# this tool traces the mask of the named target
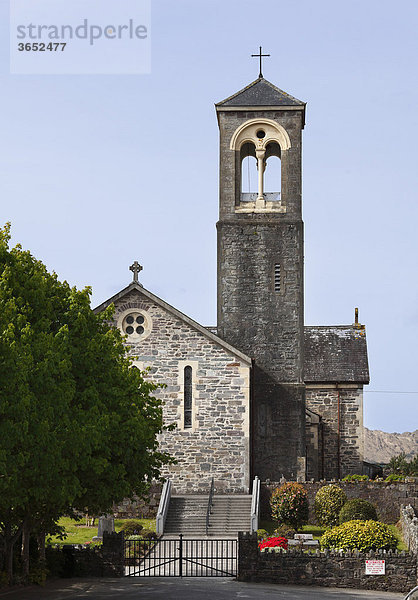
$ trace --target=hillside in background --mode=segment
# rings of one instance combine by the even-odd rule
[[[389,433],[378,430],[370,430],[364,427],[365,435],[365,460],[380,463],[388,463],[393,456],[398,456],[401,452],[405,452],[407,459],[411,459],[414,455],[418,453],[418,431],[401,433]]]

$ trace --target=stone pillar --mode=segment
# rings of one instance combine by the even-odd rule
[[[258,556],[259,552],[258,550],[257,533],[239,532],[238,537],[238,555],[237,578],[240,581],[255,581],[256,579],[258,562]]]

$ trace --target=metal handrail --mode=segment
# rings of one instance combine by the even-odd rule
[[[253,483],[252,494],[251,510],[250,533],[255,533],[258,529],[259,510],[260,498],[260,481],[258,477],[259,476],[255,476]]]
[[[418,592],[418,586],[417,586],[411,590],[407,595],[404,600],[408,600],[412,598],[412,594],[414,594],[414,592]]]
[[[168,510],[169,503],[171,498],[171,482],[168,478],[164,483],[162,491],[158,510],[156,520],[156,529],[158,535],[162,535],[164,531],[164,528]]]
[[[209,529],[209,519],[213,502],[214,490],[215,492],[214,483],[214,478],[212,478],[208,501],[207,511],[206,516],[206,535],[208,535]]]

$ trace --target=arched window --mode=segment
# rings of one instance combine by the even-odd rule
[[[258,185],[258,177],[257,162],[254,144],[248,142],[242,145],[240,153],[241,175],[241,195],[240,202],[246,202],[255,201],[257,197]]]
[[[192,426],[193,395],[192,388],[192,367],[187,365],[184,369],[184,428],[191,428]]]
[[[285,196],[286,188],[282,189],[282,160],[285,169],[287,153],[291,146],[288,133],[280,124],[270,119],[252,119],[241,125],[233,134],[230,143],[230,149],[235,151],[236,184],[235,189],[235,204],[237,212],[286,212],[286,200]],[[255,158],[256,165],[252,159]]]
[[[281,153],[279,144],[276,142],[269,142],[266,147],[266,166],[264,176],[264,183],[265,197],[267,201],[279,201],[281,194]]]

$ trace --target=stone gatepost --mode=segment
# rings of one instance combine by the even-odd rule
[[[238,581],[255,581],[257,578],[257,572],[259,552],[258,549],[257,533],[239,532],[238,537],[238,554],[237,577]]]

